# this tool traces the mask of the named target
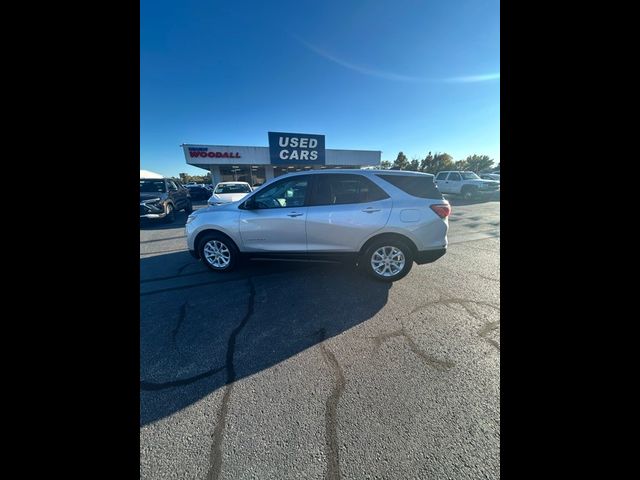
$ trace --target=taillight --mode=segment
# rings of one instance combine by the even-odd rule
[[[451,213],[451,206],[448,204],[434,204],[436,205],[431,205],[430,207],[439,217],[444,219],[444,218],[448,217]]]

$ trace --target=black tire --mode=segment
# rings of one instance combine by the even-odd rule
[[[382,239],[374,242],[368,247],[359,260],[359,265],[361,270],[378,281],[387,282],[393,282],[399,280],[408,274],[413,266],[414,256],[411,248],[404,242],[395,239],[387,240]],[[382,272],[386,272],[384,275],[377,272],[372,264],[373,257],[379,249],[385,249],[386,253],[390,255],[393,251],[390,248],[395,248],[401,252],[404,258],[404,266],[396,273],[391,273],[392,265],[383,268]]]
[[[466,200],[472,200],[476,198],[477,196],[477,188],[472,186],[464,186],[461,191],[461,193],[462,197]]]
[[[193,212],[193,208],[191,200],[187,200],[187,204],[184,209],[185,213],[188,215],[192,213]]]
[[[227,237],[217,233],[213,232],[204,236],[199,240],[198,251],[201,261],[210,269],[217,272],[227,272],[233,270],[237,264],[239,259],[239,252],[235,244]],[[214,249],[218,248],[219,256],[217,261],[214,257],[213,260],[208,259],[206,249],[208,244]],[[228,263],[216,267],[215,263],[220,263],[224,264],[225,254],[228,251]]]
[[[172,204],[168,203],[166,207],[166,213],[165,219],[166,223],[173,223],[175,220],[175,210]]]

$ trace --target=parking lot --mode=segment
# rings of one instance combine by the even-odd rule
[[[184,234],[185,212],[178,212],[176,222],[141,225],[140,234],[140,420],[140,476],[145,479],[173,478],[206,479],[406,479],[499,479],[500,401],[500,198],[466,203],[452,198],[448,253],[435,263],[414,267],[406,278],[389,285],[367,278],[347,265],[314,262],[252,261],[227,274],[213,273],[188,253]]]

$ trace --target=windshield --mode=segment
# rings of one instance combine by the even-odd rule
[[[461,172],[461,174],[464,180],[479,179],[480,177],[474,173],[472,172]]]
[[[165,183],[163,179],[140,179],[140,193],[162,193],[166,192],[166,188]]]
[[[223,185],[218,185],[215,190],[215,194],[223,194],[244,193],[250,193],[251,191],[250,187],[245,184],[227,184]]]

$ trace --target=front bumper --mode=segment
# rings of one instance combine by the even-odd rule
[[[422,251],[418,251],[415,256],[414,261],[419,265],[425,264],[433,262],[444,255],[447,251],[446,247],[439,249]]]
[[[148,205],[141,203],[140,206],[140,218],[155,219],[160,219],[165,218],[167,214],[166,209],[162,205],[162,210],[158,209],[151,209]]]
[[[475,191],[479,194],[484,195],[490,195],[500,193],[500,188],[499,186],[497,187],[486,188],[482,189],[479,188]]]

